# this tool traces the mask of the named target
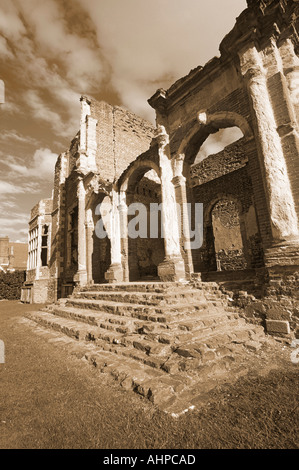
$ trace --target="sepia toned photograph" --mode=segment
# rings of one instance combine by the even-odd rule
[[[95,450],[81,462],[104,466],[201,465],[204,450],[298,450],[299,444],[299,0],[30,0],[0,0],[0,450]],[[75,464],[82,454],[73,454]]]

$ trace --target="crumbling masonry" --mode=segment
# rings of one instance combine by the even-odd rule
[[[94,284],[160,280],[164,283],[216,281],[233,295],[235,304],[243,307],[249,317],[266,322],[267,331],[276,335],[298,334],[299,224],[299,113],[298,2],[294,0],[247,0],[248,8],[237,18],[235,26],[220,44],[220,56],[193,70],[166,90],[160,89],[148,100],[156,113],[156,128],[144,120],[122,108],[82,96],[80,129],[67,151],[58,157],[55,169],[53,198],[43,200],[32,209],[29,227],[29,251],[26,282],[23,289],[23,301],[54,302],[71,294],[74,288],[83,290]],[[163,203],[161,215],[164,237],[131,239],[120,235],[120,228],[126,229],[128,219],[127,208],[132,202]],[[196,164],[196,156],[209,135],[227,127],[238,127],[244,136],[220,152]],[[203,202],[204,229],[202,246],[193,250],[183,229],[188,226],[187,202]],[[95,228],[100,216],[96,209],[104,201],[118,223],[112,226],[108,237],[101,239],[96,236]],[[176,203],[181,205],[183,213],[180,226]]]

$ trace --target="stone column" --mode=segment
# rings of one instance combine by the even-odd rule
[[[122,258],[121,251],[121,245],[120,222],[119,213],[118,209],[119,201],[119,195],[114,188],[112,191],[112,202],[110,214],[110,224],[109,235],[111,246],[111,264],[109,268],[105,274],[105,278],[109,283],[122,282],[123,280]]]
[[[171,160],[168,155],[169,138],[164,126],[160,125],[158,127],[159,161],[161,172],[161,184],[162,206],[162,219],[165,253],[165,259],[158,267],[158,275],[162,281],[177,281],[185,279],[185,265],[181,254],[180,239],[180,232],[177,213],[175,188],[172,182],[173,174]]]
[[[296,54],[294,50],[294,44],[290,38],[285,38],[280,41],[278,45],[279,50],[283,68],[283,72],[286,79],[289,92],[290,101],[294,107],[297,123],[299,120],[299,58]]]
[[[181,225],[180,229],[181,247],[185,264],[185,269],[188,276],[190,276],[194,271],[193,264],[191,247],[190,242],[190,225],[189,216],[187,208],[186,178],[182,174],[182,168],[184,159],[184,155],[180,155],[175,161],[174,177],[172,181],[175,188],[175,191],[177,204],[179,204],[181,208],[181,219],[180,223]]]
[[[277,126],[267,86],[267,81],[266,72],[261,57],[254,45],[252,45],[239,53],[240,59],[241,71],[246,82],[253,110],[257,147],[264,184],[271,226],[273,245],[293,243],[298,241],[298,221],[296,211],[280,137],[277,131]]]
[[[40,275],[41,257],[41,253],[42,235],[42,231],[41,220],[41,216],[38,216],[37,223],[37,243],[36,262],[36,266],[35,279],[38,280],[39,280]]]
[[[86,212],[85,230],[86,232],[86,256],[87,280],[88,284],[93,283],[92,262],[93,248],[93,244],[94,224],[92,215],[92,211],[93,210],[89,209]]]
[[[126,200],[126,193],[122,190],[119,197],[120,202],[118,207],[120,222],[121,247],[122,260],[123,276],[123,281],[128,282],[129,280],[129,261],[128,256],[129,258],[128,247],[128,210]]]
[[[81,176],[78,181],[77,193],[78,203],[78,270],[73,280],[79,284],[79,285],[83,285],[87,283],[86,257],[86,244],[85,221],[85,190],[83,180]]]
[[[80,132],[79,156],[76,163],[77,168],[83,173],[85,174],[91,171],[96,172],[96,155],[97,145],[96,132],[97,120],[91,117],[90,101],[86,97],[82,96],[80,100],[81,102]]]

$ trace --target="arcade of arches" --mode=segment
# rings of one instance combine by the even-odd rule
[[[27,277],[35,301],[52,301],[67,294],[76,285],[104,282],[125,282],[149,279],[168,281],[184,281],[192,279],[194,274],[252,270],[263,279],[264,294],[298,296],[299,262],[299,127],[298,70],[299,66],[297,21],[299,4],[292,0],[262,0],[248,3],[248,7],[236,21],[236,25],[220,44],[220,55],[203,66],[199,66],[170,86],[168,90],[160,89],[147,101],[157,114],[155,126],[123,108],[82,96],[81,103],[80,129],[67,150],[59,156],[55,168],[53,198],[43,200],[32,209],[29,230],[37,234],[36,263],[28,268]],[[161,205],[158,214],[160,231],[155,239],[147,236],[151,231],[150,209],[145,219],[135,220],[130,207],[141,202],[148,209],[154,204]],[[193,246],[191,236],[198,226],[194,204],[202,206],[202,244]],[[48,264],[41,260],[42,229],[45,224],[49,227],[47,247]],[[146,226],[145,236],[134,238],[128,236],[129,223]],[[97,237],[96,230],[101,221],[107,232],[107,238]],[[96,208],[105,201],[109,217]],[[226,139],[226,129],[234,138]]]

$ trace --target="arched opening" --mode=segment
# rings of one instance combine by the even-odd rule
[[[92,215],[92,219],[87,227],[87,249],[90,266],[89,271],[90,280],[95,283],[102,283],[106,282],[105,278],[105,274],[111,263],[111,247],[109,230],[106,217],[110,215],[108,213],[110,205],[110,197],[103,193],[94,196],[90,209]],[[104,236],[106,231],[107,236]]]
[[[130,281],[145,280],[153,280],[158,279],[158,265],[164,260],[164,241],[162,236],[161,209],[161,182],[156,170],[148,165],[142,166],[136,168],[131,174],[128,179],[126,190],[126,200],[128,211],[128,226],[127,261]]]
[[[186,178],[186,185],[187,201],[193,206],[197,203],[202,203],[204,216],[203,225],[203,243],[201,247],[192,248],[191,252],[194,272],[208,272],[220,270],[241,270],[263,266],[263,257],[260,234],[257,221],[252,183],[248,169],[248,160],[252,154],[252,132],[245,119],[241,116],[234,113],[224,112],[210,115],[204,113],[198,114],[199,128],[191,130],[180,146],[178,153],[184,155],[183,174]],[[195,224],[191,217],[191,227]]]
[[[215,204],[211,212],[211,219],[216,267],[216,271],[226,271],[243,270],[247,268],[248,264],[246,258],[243,240],[245,239],[244,227],[241,226],[240,215],[240,211],[236,202],[230,199],[222,199]]]
[[[232,125],[232,126],[219,129],[210,125],[201,129],[191,138],[187,148],[184,164],[184,174],[186,177],[186,185],[187,199],[193,209],[196,203],[203,203],[204,209],[214,200],[223,192],[222,185],[226,185],[229,191],[229,186],[225,180],[225,174],[230,172],[230,168],[234,166],[234,162],[239,156],[242,145],[243,133],[239,127]],[[217,267],[213,225],[211,220],[205,219],[203,229],[204,237],[203,246],[191,249],[194,272],[211,271],[216,271]],[[194,211],[191,210],[191,227],[194,231]]]
[[[244,136],[243,133],[239,127],[234,126],[227,128],[221,129],[214,134],[210,134],[208,138],[204,142],[200,148],[195,158],[194,164],[199,163],[211,155],[217,154],[222,151],[228,146],[236,142]]]

